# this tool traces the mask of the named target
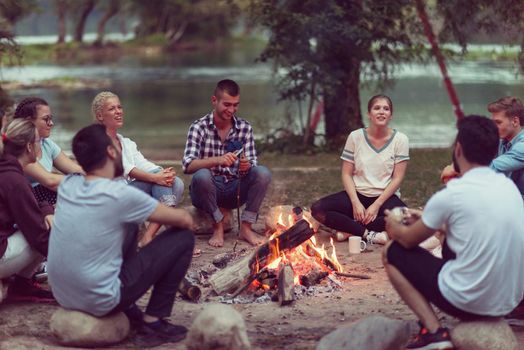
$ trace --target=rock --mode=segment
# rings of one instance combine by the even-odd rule
[[[193,206],[183,208],[187,210],[192,217],[195,225],[194,231],[196,235],[211,234],[213,233],[213,227],[214,221],[210,215],[203,211]],[[226,233],[227,232],[232,230],[232,210],[228,209],[224,209],[220,208],[225,217],[225,225],[224,229]]]
[[[502,319],[494,319],[492,320],[486,320],[467,322],[461,322],[451,330],[451,339],[455,347],[464,350],[518,350],[518,342],[510,326]]]
[[[21,350],[36,350],[34,349],[43,350],[60,350],[75,349],[70,347],[65,347],[58,345],[49,344],[40,339],[35,337],[23,336],[9,336],[7,339],[0,341],[0,350],[14,350],[12,349]]]
[[[203,311],[198,315],[189,330],[185,343],[188,350],[247,350],[251,348],[249,340],[247,336],[246,327],[242,316],[231,306],[219,304],[212,304],[205,307]]]
[[[396,350],[405,349],[410,337],[410,327],[408,322],[390,319],[379,315],[373,315],[359,321],[348,327],[342,327],[330,333],[322,338],[317,346],[316,350],[348,349],[385,350]]]
[[[266,229],[272,231],[276,230],[278,220],[281,216],[282,223],[284,226],[289,227],[293,225],[293,219],[292,210],[294,207],[290,205],[280,205],[271,208],[266,216],[265,223]],[[303,208],[303,218],[307,220],[310,224],[315,232],[317,232],[320,224],[315,218],[313,218],[309,210]]]
[[[95,347],[111,345],[120,342],[128,336],[130,329],[129,319],[122,313],[116,313],[104,317],[98,318],[82,312],[63,309],[59,308],[52,316],[50,322],[50,328],[52,333],[60,344],[69,346],[88,347]]]

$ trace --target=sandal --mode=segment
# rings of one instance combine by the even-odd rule
[[[194,248],[192,257],[195,258],[201,256],[202,252],[201,249],[197,248]]]

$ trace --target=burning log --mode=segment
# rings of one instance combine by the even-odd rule
[[[201,291],[199,287],[194,285],[185,278],[181,281],[181,282],[178,290],[184,299],[186,299],[190,301],[197,302],[199,299],[201,295]]]
[[[238,290],[239,286],[246,284],[250,279],[249,285],[254,279],[253,275],[268,263],[268,259],[272,256],[278,256],[280,252],[284,253],[298,246],[311,237],[315,233],[310,227],[308,222],[304,220],[300,220],[299,222],[284,232],[279,236],[262,245],[251,255],[249,255],[211,276],[209,281],[215,292],[219,295],[232,290]]]
[[[289,264],[282,264],[279,271],[278,280],[278,299],[280,306],[287,305],[291,304],[294,299],[294,272],[292,266]]]
[[[300,282],[303,286],[308,287],[318,284],[320,281],[329,275],[329,273],[325,271],[314,270],[304,275],[300,276]]]

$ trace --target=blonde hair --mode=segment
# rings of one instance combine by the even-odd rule
[[[34,143],[36,138],[35,132],[36,128],[34,124],[31,120],[18,118],[20,119],[15,119],[8,123],[2,130],[2,142],[0,142],[0,152],[2,155],[7,154],[18,157],[24,153],[26,149],[26,145],[30,143]]]
[[[100,122],[97,120],[97,116],[101,111],[103,106],[106,100],[110,98],[120,98],[115,94],[109,91],[104,91],[99,93],[94,97],[94,98],[91,105],[91,109],[92,115],[95,121]]]

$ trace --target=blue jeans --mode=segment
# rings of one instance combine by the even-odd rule
[[[183,196],[184,186],[184,182],[178,177],[174,177],[173,183],[171,187],[162,186],[154,183],[134,180],[128,184],[150,195],[161,203],[168,206],[174,206],[178,205],[181,201]]]
[[[218,207],[233,209],[245,204],[247,205],[241,216],[241,222],[255,223],[258,217],[258,212],[266,193],[271,180],[271,173],[265,166],[256,166],[251,168],[249,172],[240,179],[233,179],[226,183],[224,176],[213,176],[212,172],[208,169],[201,169],[194,173],[191,183],[190,190],[190,195],[194,206],[210,214],[217,223],[223,219],[223,215]],[[237,202],[237,189],[240,184],[240,196]]]

